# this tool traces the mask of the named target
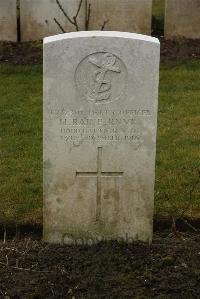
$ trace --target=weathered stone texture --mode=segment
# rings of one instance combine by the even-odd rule
[[[58,21],[66,32],[76,31],[75,27],[65,18],[62,12],[59,8],[55,0],[21,0],[21,33],[22,41],[26,41],[43,39],[44,37],[62,33],[62,32],[56,23],[55,24],[54,17]],[[60,2],[70,17],[74,16],[77,10],[79,0],[60,0]],[[83,14],[83,10],[81,10],[79,16],[77,20],[80,28],[83,28],[83,23],[84,19]]]
[[[195,39],[200,39],[200,0],[166,0],[165,19],[165,37],[168,39],[182,38]]]
[[[138,33],[151,34],[152,0],[92,0],[87,2],[91,4],[91,12],[89,26],[89,30],[101,30],[104,21],[106,21],[105,30],[120,31],[134,32]],[[76,31],[76,28],[64,17],[55,0],[21,0],[21,30],[22,40],[24,41],[41,39],[47,36],[63,33],[53,19],[56,18],[66,32]],[[72,19],[76,13],[80,0],[60,0],[61,5]],[[79,31],[85,30],[85,5],[82,5],[78,18]]]
[[[92,0],[90,28],[93,30],[100,30],[100,29],[106,20],[105,30],[121,31],[140,33],[151,35],[151,30],[152,8],[152,0],[122,0],[124,1],[118,0]]]
[[[17,14],[16,9],[17,11],[16,4],[16,0],[0,0],[0,40],[3,41],[17,41]]]

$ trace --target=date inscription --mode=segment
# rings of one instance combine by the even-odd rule
[[[49,111],[51,115],[57,115],[56,119],[59,121],[59,132],[57,132],[59,135],[61,140],[66,143],[70,143],[75,146],[79,145],[84,142],[89,142],[101,144],[110,143],[114,143],[125,142],[134,144],[138,148],[142,143],[142,134],[140,126],[141,118],[147,118],[151,116],[151,111],[147,109],[136,109],[114,110],[101,109],[89,110],[68,110],[63,108],[59,110],[52,109]]]

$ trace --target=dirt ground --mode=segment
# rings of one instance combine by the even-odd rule
[[[101,243],[92,247],[84,246],[49,245],[41,241],[41,238],[32,235],[24,236],[18,240],[14,239],[6,240],[6,242],[0,241],[0,298],[8,299],[13,298],[17,299],[56,298],[86,299],[105,298],[123,299],[130,298],[200,298],[200,233],[184,232],[180,233],[176,236],[168,231],[163,231],[154,235],[154,239],[152,245],[137,243],[127,245],[114,242],[108,243]]]
[[[42,47],[41,43],[37,42],[33,43],[29,42],[16,43],[6,42],[0,42],[0,63],[9,63],[17,65],[25,65],[42,64]],[[160,39],[161,43],[161,60],[172,59],[185,59],[200,58],[200,40],[187,40],[183,39],[175,41]]]

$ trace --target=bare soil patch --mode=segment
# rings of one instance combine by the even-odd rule
[[[7,63],[15,65],[30,65],[41,64],[43,60],[43,56],[42,45],[37,42],[34,43],[30,42],[21,42],[17,43],[13,42],[0,42],[0,63]]]
[[[32,235],[24,237],[18,240],[14,239],[0,242],[0,293],[1,298],[28,298],[93,298],[121,298],[195,298],[200,298],[200,233],[181,233],[177,236],[170,234],[167,230],[154,235],[153,245],[149,245],[141,243],[136,243],[127,245],[114,242],[102,243],[92,246],[81,246],[79,247],[62,245],[50,245],[43,242],[37,237]]]
[[[16,65],[29,65],[42,64],[43,59],[42,46],[41,42],[23,42],[19,43],[7,42],[0,42],[0,63],[8,63]],[[200,40],[190,40],[182,39],[175,41],[160,39],[161,43],[161,60],[172,59],[189,59],[200,58]]]
[[[189,59],[200,58],[200,40],[190,40],[184,39],[176,40],[168,40],[162,39],[160,40],[161,44],[161,60],[172,59]]]

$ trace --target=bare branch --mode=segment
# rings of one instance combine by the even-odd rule
[[[76,31],[79,31],[79,26],[78,25],[77,18],[80,12],[81,7],[83,2],[83,0],[80,0],[77,11],[76,15],[73,17],[74,23],[75,28],[76,26]]]
[[[80,0],[79,3],[75,16],[74,16],[71,18],[65,10],[60,2],[60,0],[56,0],[56,2],[59,8],[67,19],[76,29],[76,31],[79,31],[79,26],[77,20],[78,17],[84,0]],[[88,4],[88,0],[85,0],[85,30],[88,31],[89,29],[90,20],[91,16],[91,3]],[[56,23],[62,32],[64,33],[66,32],[62,26],[56,18],[54,18],[55,23]],[[106,25],[109,21],[110,20],[106,20],[101,27],[102,32],[104,30]]]
[[[87,8],[86,19],[85,30],[88,31],[89,30],[89,26],[91,14],[91,4],[90,2]]]
[[[74,21],[74,25],[76,29],[76,31],[79,31],[79,28],[76,17],[75,16],[73,17]]]
[[[85,31],[87,27],[88,11],[88,2],[89,1],[85,0]]]
[[[67,33],[66,32],[59,22],[58,22],[56,18],[54,18],[55,23],[56,23],[63,33]]]
[[[56,2],[58,5],[60,9],[63,13],[64,15],[67,19],[72,25],[75,25],[74,21],[70,18],[62,6],[59,0],[56,0]]]
[[[79,4],[76,15],[75,16],[76,20],[78,16],[83,2],[83,0],[80,0]]]
[[[101,31],[103,31],[104,30],[106,25],[109,21],[110,20],[105,20],[107,21],[104,21],[103,25],[101,27]]]
[[[52,271],[33,270],[29,268],[24,268],[13,266],[9,266],[9,264],[1,262],[0,263],[1,265],[11,269],[19,270],[24,271],[30,272],[41,273],[56,273]]]
[[[59,0],[56,0],[56,2],[58,5],[60,9],[69,22],[74,26],[75,26],[76,30],[79,31],[79,27],[78,25],[77,18],[80,12],[81,7],[83,2],[83,0],[80,0],[77,10],[77,11],[74,17],[72,18],[70,18],[66,11],[64,9]],[[64,33],[66,32],[59,22],[54,18],[54,20],[59,27],[62,31]]]

